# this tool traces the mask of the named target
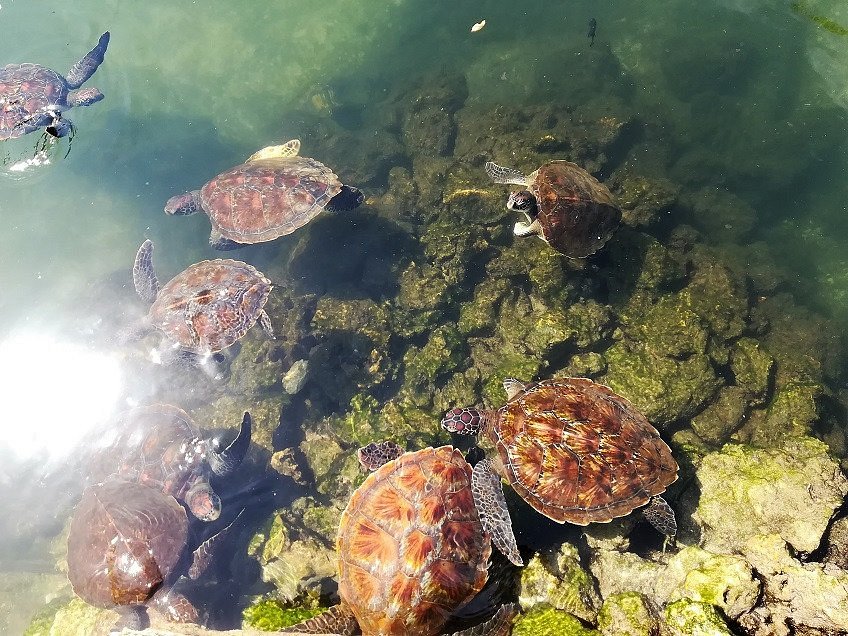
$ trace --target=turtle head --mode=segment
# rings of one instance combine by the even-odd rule
[[[346,211],[354,209],[363,203],[365,197],[361,190],[351,186],[346,185],[342,185],[340,192],[333,197],[326,206],[326,209],[336,212],[341,211]]]
[[[213,490],[208,482],[201,479],[196,482],[188,491],[185,496],[185,502],[192,514],[202,521],[208,522],[216,520],[220,516],[221,508],[221,501],[219,497]]]
[[[484,413],[474,408],[454,408],[447,412],[441,421],[441,425],[443,429],[451,433],[475,436],[479,434],[485,427],[485,418]]]
[[[73,132],[73,127],[70,121],[61,117],[61,115],[57,113],[46,128],[46,132],[53,137],[58,138],[66,137]]]
[[[538,213],[537,205],[535,196],[528,190],[511,191],[507,204],[507,208],[512,211],[519,211],[525,214],[530,223],[535,219]]]
[[[190,215],[202,209],[200,201],[200,192],[196,190],[172,197],[167,201],[164,210],[168,215]]]

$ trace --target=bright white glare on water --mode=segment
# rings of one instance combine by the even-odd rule
[[[0,449],[22,461],[41,458],[47,463],[66,456],[86,434],[102,423],[113,412],[123,384],[118,360],[108,354],[97,352],[48,334],[22,331],[10,333],[0,344],[0,399],[4,412],[0,425]]]

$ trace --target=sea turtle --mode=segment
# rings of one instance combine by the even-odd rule
[[[445,446],[401,453],[395,443],[370,444],[358,452],[362,465],[374,470],[354,493],[341,518],[337,539],[340,606],[287,630],[302,633],[353,634],[358,627],[365,636],[396,634],[439,635],[451,613],[469,601],[486,583],[492,539],[514,564],[521,564],[499,480],[479,475],[456,448]],[[505,606],[483,631],[465,631],[457,634],[500,634],[515,610]]]
[[[673,511],[659,495],[677,479],[678,466],[658,432],[631,403],[605,386],[584,378],[555,378],[525,385],[512,377],[503,382],[509,401],[498,410],[480,410],[473,408],[453,408],[442,419],[442,427],[450,432],[466,435],[484,435],[496,445],[497,455],[481,463],[508,482],[523,499],[539,512],[557,522],[584,525],[595,522],[608,522],[646,504],[645,517],[660,531],[672,539],[677,532]]]
[[[258,321],[270,338],[274,337],[270,319],[263,308],[271,291],[271,282],[259,271],[247,263],[229,259],[206,260],[192,265],[177,275],[161,288],[154,272],[152,260],[153,243],[146,239],[137,252],[133,270],[133,279],[136,291],[143,300],[152,304],[143,325],[160,330],[179,351],[192,355],[205,356],[222,350],[239,340]]]
[[[615,203],[607,187],[574,163],[559,160],[547,162],[527,177],[517,170],[500,166],[492,162],[487,162],[485,168],[487,173],[495,182],[521,185],[528,189],[511,192],[507,204],[507,209],[523,212],[528,222],[519,222],[514,225],[514,234],[519,237],[536,235],[567,257],[578,258],[592,255],[605,244],[619,225],[622,211]]]
[[[0,69],[0,140],[13,139],[43,127],[53,137],[65,137],[72,129],[72,123],[62,116],[63,112],[73,107],[90,105],[103,99],[104,95],[96,88],[78,88],[91,77],[102,62],[109,42],[110,34],[106,32],[100,36],[98,44],[71,68],[65,77],[48,68],[33,63],[9,64]]]
[[[93,457],[88,470],[88,482],[93,483],[116,477],[148,485],[174,497],[185,504],[193,515],[204,522],[219,518],[222,502],[209,483],[210,472],[220,476],[229,475],[242,461],[250,446],[252,422],[249,413],[245,412],[238,435],[226,449],[217,450],[218,439],[203,439],[193,419],[181,408],[165,404],[157,404],[133,409],[122,414],[117,423],[99,437],[98,450]]]
[[[123,616],[118,625],[142,630],[148,622],[144,605],[151,603],[173,622],[198,622],[198,610],[173,587],[185,573],[192,579],[197,579],[209,565],[213,550],[231,528],[232,524],[201,544],[191,555],[191,563],[188,568],[186,549],[189,526],[185,510],[173,497],[147,485],[116,479],[86,487],[71,520],[68,538],[68,576],[75,593],[90,605],[117,610]]]
[[[247,161],[216,176],[200,189],[173,197],[167,201],[164,212],[174,215],[189,215],[201,210],[208,214],[212,227],[209,244],[215,249],[226,250],[237,248],[243,245],[270,241],[293,232],[307,223],[323,210],[340,211],[354,209],[363,202],[365,196],[356,188],[341,184],[337,176],[326,166],[314,159],[298,156],[300,140],[292,140],[284,144],[267,147],[253,154]]]

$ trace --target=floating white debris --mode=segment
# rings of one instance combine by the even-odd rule
[[[472,33],[477,32],[483,29],[486,25],[486,20],[484,19],[476,23],[471,27],[471,31]]]

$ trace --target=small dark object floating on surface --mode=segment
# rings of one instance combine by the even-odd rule
[[[596,33],[597,23],[596,18],[590,18],[588,25],[588,31],[587,35],[590,41],[590,47],[592,47],[594,43]]]

